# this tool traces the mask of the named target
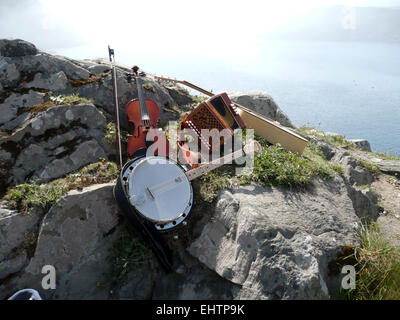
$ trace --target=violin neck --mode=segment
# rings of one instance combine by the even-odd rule
[[[140,106],[141,116],[142,121],[146,121],[150,120],[144,95],[143,90],[142,83],[142,79],[139,77],[136,78],[137,87],[139,102]]]

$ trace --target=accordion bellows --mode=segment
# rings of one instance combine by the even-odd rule
[[[229,131],[231,138],[234,134],[234,129],[244,129],[245,125],[242,119],[236,110],[236,108],[225,92],[212,97],[208,100],[200,104],[189,114],[185,116],[181,123],[180,128],[182,130],[186,128],[188,129],[192,129],[196,135],[198,139],[199,146],[202,145],[206,147],[210,152],[215,149],[220,147],[224,142],[224,138],[221,138],[218,143],[212,142],[210,136],[206,137],[202,135],[201,130],[206,129],[210,130],[217,129],[219,132],[226,128],[228,133]],[[177,143],[185,150],[188,157],[188,148],[185,142],[183,141]]]

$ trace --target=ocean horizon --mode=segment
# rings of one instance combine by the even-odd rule
[[[228,91],[263,91],[270,95],[296,126],[311,126],[326,131],[339,133],[350,139],[366,139],[370,142],[373,151],[387,153],[393,155],[400,155],[400,43],[358,42],[267,40],[252,47],[241,48],[240,43],[212,59],[199,47],[199,54],[191,55],[183,50],[181,54],[174,55],[166,53],[150,54],[138,51],[133,47],[115,48],[117,62],[130,66],[137,65],[147,72],[186,80],[213,92]],[[78,59],[107,58],[107,44],[54,50],[48,52]]]

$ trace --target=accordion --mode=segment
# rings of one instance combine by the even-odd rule
[[[197,137],[199,146],[211,152],[211,151],[221,147],[227,141],[226,139],[233,136],[235,129],[244,129],[245,125],[236,108],[226,93],[222,93],[211,97],[211,98],[200,104],[189,114],[184,117],[180,124],[180,130],[191,129]],[[229,136],[219,137],[219,141],[212,141],[212,137],[209,135],[204,135],[201,131],[205,129],[211,130],[216,129],[219,133],[224,129]],[[188,150],[186,143],[183,141],[177,143],[184,150]]]

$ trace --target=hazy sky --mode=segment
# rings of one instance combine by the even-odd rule
[[[43,50],[53,52],[58,49],[89,45],[102,45],[112,43],[114,47],[136,46],[139,52],[150,54],[156,50],[168,54],[191,52],[204,44],[219,49],[240,43],[246,45],[250,51],[261,35],[270,33],[311,8],[325,5],[374,6],[400,6],[400,0],[355,0],[351,1],[337,0],[278,0],[269,1],[235,0],[223,1],[219,0],[185,1],[175,0],[161,1],[81,0],[0,0],[0,38],[21,38],[32,42]]]

